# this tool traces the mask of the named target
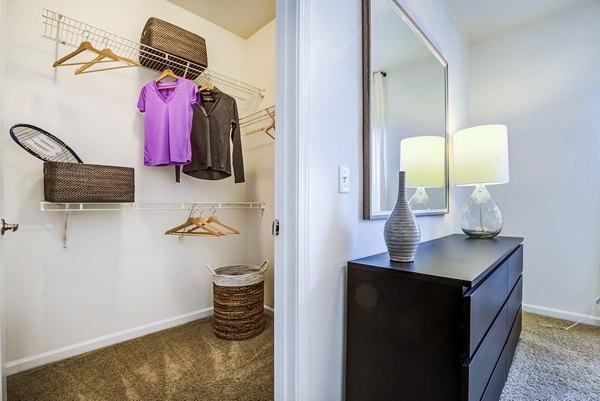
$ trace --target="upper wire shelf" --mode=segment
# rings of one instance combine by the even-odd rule
[[[264,95],[265,90],[246,83],[159,50],[119,36],[50,10],[44,9],[42,14],[44,27],[44,37],[57,41],[56,53],[58,50],[58,43],[65,45],[77,47],[84,41],[88,41],[95,47],[101,49],[109,47],[116,55],[134,60],[140,60],[143,67],[159,71],[170,68],[177,74],[193,81],[199,86],[208,81],[212,82],[230,95],[238,99],[258,104]]]
[[[273,139],[275,139],[274,135],[269,132],[275,128],[275,106],[271,106],[264,109],[244,117],[240,119],[240,128],[246,136],[260,132],[263,132],[268,135]]]

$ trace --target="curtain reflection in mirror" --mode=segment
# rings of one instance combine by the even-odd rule
[[[373,203],[379,205],[382,209],[387,200],[381,198],[380,194],[387,194],[387,177],[385,144],[386,142],[385,95],[384,90],[386,73],[381,71],[373,72],[372,81],[372,90],[371,99],[372,103],[371,112],[371,124],[372,144],[371,148],[372,172],[372,184],[374,188],[378,188],[380,191],[374,191]]]

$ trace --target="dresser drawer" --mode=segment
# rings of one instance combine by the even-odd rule
[[[507,309],[505,306],[500,313],[484,339],[476,353],[468,364],[463,366],[463,387],[465,394],[464,401],[479,401],[481,398],[495,366],[501,353],[508,335],[507,322]]]
[[[508,315],[507,319],[508,329],[512,327],[515,318],[521,307],[522,301],[523,281],[522,276],[518,278],[517,284],[514,287],[510,296],[507,302]]]
[[[513,324],[514,316],[519,314],[522,294],[520,290],[522,281],[519,281],[485,337],[477,351],[470,361],[463,366],[463,387],[466,393],[466,397],[462,398],[470,401],[479,401],[483,393],[506,343]]]
[[[497,401],[499,400],[505,383],[507,378],[508,373],[507,366],[507,349],[505,348],[500,357],[495,367],[492,375],[482,398],[481,397],[481,401]]]
[[[512,288],[517,281],[521,275],[523,270],[523,246],[521,245],[512,254],[507,260],[508,266],[508,288]]]
[[[509,335],[507,342],[494,370],[481,400],[484,401],[499,401],[504,385],[506,381],[521,331],[521,309],[519,309],[515,320]]]
[[[472,292],[466,295],[464,300],[465,304],[465,315],[466,327],[464,340],[465,340],[463,355],[464,359],[471,357],[478,346],[506,300],[508,293],[508,264],[505,262],[498,267],[494,273]]]
[[[510,369],[512,362],[516,349],[522,328],[522,309],[519,309],[516,317],[513,324],[506,347],[507,349],[507,359],[508,363],[507,365],[507,369]]]

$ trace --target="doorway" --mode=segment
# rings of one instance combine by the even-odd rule
[[[280,303],[281,310],[275,308],[275,325],[288,331],[293,328],[292,315],[284,312],[291,301],[291,277],[282,270],[295,239],[290,231],[295,223],[291,222],[274,241],[271,235],[271,224],[278,215],[284,226],[296,200],[283,194],[286,177],[281,173],[287,162],[281,150],[289,156],[293,150],[292,136],[279,144],[281,135],[260,131],[244,136],[244,160],[247,164],[245,188],[216,181],[190,189],[172,181],[172,170],[144,168],[139,153],[143,146],[143,118],[135,112],[135,104],[141,87],[153,77],[152,72],[135,69],[76,76],[71,71],[59,70],[57,82],[53,83],[53,42],[40,36],[39,13],[31,13],[16,1],[8,0],[7,49],[6,93],[15,95],[15,105],[6,105],[3,133],[14,123],[27,122],[39,124],[76,147],[92,164],[133,165],[136,169],[136,198],[146,202],[191,200],[242,201],[256,200],[267,203],[264,210],[227,210],[221,215],[244,229],[245,234],[227,243],[194,244],[194,239],[169,241],[161,233],[188,211],[128,210],[74,213],[41,211],[42,187],[41,164],[5,138],[6,187],[18,189],[5,197],[10,218],[21,223],[22,230],[12,238],[6,268],[11,291],[7,294],[8,350],[8,373],[16,373],[210,315],[211,278],[201,264],[221,265],[246,260],[258,264],[263,258],[276,261],[266,277],[265,304],[271,308]],[[240,45],[235,35],[226,34],[212,24],[204,34],[214,55],[210,62],[234,78],[238,77],[265,91],[255,107],[250,102],[240,120],[259,113],[270,116],[270,107],[275,105],[275,57],[275,36],[281,34],[273,20]],[[128,24],[116,17],[110,4],[94,10],[65,1],[60,11],[67,17],[102,27],[135,39],[149,15],[164,15],[184,26],[191,26],[192,13],[166,1],[155,9],[139,11],[138,2],[128,6]],[[285,371],[294,370],[290,352],[276,352],[275,359],[275,392],[286,393]],[[280,350],[289,349],[294,337],[283,336],[283,330],[276,330],[275,347]],[[278,89],[277,102],[289,95]],[[243,49],[244,56],[236,55],[235,49]],[[65,54],[64,44],[59,44],[61,55]],[[101,125],[100,120],[109,120],[111,124]],[[223,61],[233,53],[233,61]],[[278,290],[279,282],[288,290]],[[203,260],[194,265],[190,260]],[[44,4],[36,2],[41,11]]]

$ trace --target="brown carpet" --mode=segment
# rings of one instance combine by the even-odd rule
[[[579,325],[567,331],[560,329],[573,323],[533,314],[523,313],[523,330],[501,399],[503,401],[600,401],[600,328],[586,325]]]
[[[267,318],[267,327],[261,335],[249,340],[234,342],[217,339],[212,332],[212,322],[210,318],[193,322],[20,373],[8,377],[8,401],[213,401],[266,401],[274,399],[274,358],[273,321]]]
[[[8,377],[8,401],[225,401],[267,401],[273,399],[273,324],[269,319],[264,333],[254,339],[238,342],[219,340],[213,335],[211,321],[204,319],[17,374]],[[571,323],[524,312],[522,333],[501,401],[587,401],[600,400],[600,328],[580,325],[567,332],[554,326],[563,327]]]

